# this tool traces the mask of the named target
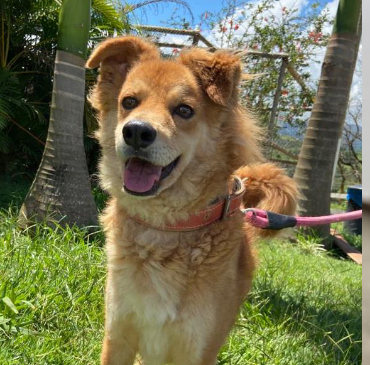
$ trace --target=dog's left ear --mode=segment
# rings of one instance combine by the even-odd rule
[[[217,51],[213,53],[200,49],[195,48],[182,52],[180,55],[180,62],[189,68],[198,79],[209,98],[214,102],[223,106],[227,105],[231,98],[237,100],[237,87],[239,83],[241,74],[241,67],[240,58],[237,56],[224,51]]]

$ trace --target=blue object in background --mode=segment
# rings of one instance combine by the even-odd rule
[[[357,206],[361,208],[362,208],[362,185],[354,185],[347,188],[347,200],[351,200],[356,203]]]
[[[354,185],[347,188],[347,212],[355,211],[362,209],[362,185]],[[344,227],[347,232],[356,234],[361,236],[362,232],[362,219],[355,220],[344,222]]]

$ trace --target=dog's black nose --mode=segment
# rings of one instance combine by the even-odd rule
[[[148,123],[143,122],[134,120],[129,122],[124,126],[122,131],[125,142],[129,145],[136,149],[143,148],[147,147],[153,143],[156,137],[157,133],[155,129]]]

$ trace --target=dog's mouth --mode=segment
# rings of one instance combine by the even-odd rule
[[[181,156],[179,156],[166,166],[162,167],[142,159],[134,157],[127,160],[124,167],[123,180],[123,187],[126,192],[133,195],[146,196],[154,195],[158,189],[162,180],[166,179],[172,172],[175,168]]]

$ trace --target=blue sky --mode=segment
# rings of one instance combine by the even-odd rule
[[[145,8],[146,15],[142,15],[141,11],[136,12],[137,21],[142,24],[155,25],[163,25],[164,21],[168,20],[175,10],[177,9],[177,15],[190,19],[189,13],[174,3],[163,3],[156,6],[149,6]],[[224,0],[186,0],[194,15],[194,25],[198,24],[200,17],[205,11],[216,12],[220,11],[225,4]],[[324,7],[327,3],[333,0],[306,0],[308,4],[302,8],[303,13],[312,3],[316,2],[320,3],[320,8]],[[282,0],[280,1],[283,3],[286,1]],[[255,2],[259,0],[251,0]],[[298,3],[302,1],[297,0]]]
[[[171,3],[165,3],[159,4],[156,7],[152,6],[146,8],[146,18],[148,19],[143,18],[143,24],[154,25],[161,25],[163,21],[167,20],[176,9],[179,16],[184,17],[190,19],[189,14],[186,10],[181,9],[177,4]],[[206,11],[216,12],[222,8],[223,0],[215,0],[211,1],[201,0],[188,0],[187,2],[193,13],[195,22],[196,24],[199,20],[200,15]],[[137,16],[140,16],[140,12],[137,12]]]

